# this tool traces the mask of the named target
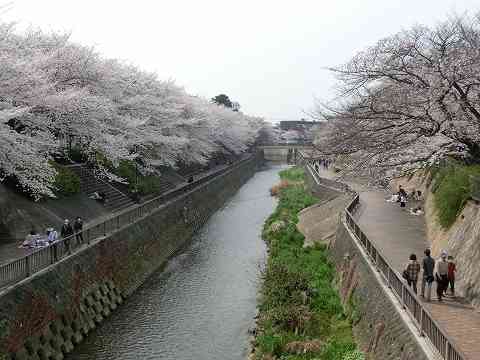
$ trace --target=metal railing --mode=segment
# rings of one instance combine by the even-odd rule
[[[230,166],[226,166],[197,179],[197,180],[179,187],[146,202],[124,210],[116,214],[97,224],[86,227],[81,232],[57,241],[46,247],[35,250],[29,254],[21,258],[16,259],[0,266],[0,289],[15,284],[23,279],[27,278],[70,255],[76,252],[86,244],[90,245],[93,240],[101,238],[118,230],[125,225],[131,224],[151,213],[170,200],[186,193],[218,176],[229,173],[246,162],[251,160],[256,154],[248,154],[245,158]]]
[[[311,174],[318,184],[337,191],[351,193],[353,192],[351,188],[347,185],[341,182],[336,180],[328,179],[321,177],[319,173],[315,169],[313,161],[309,159],[304,156],[303,152],[299,151],[297,153],[297,162],[309,168]]]
[[[382,253],[369,238],[365,234],[355,220],[353,215],[360,202],[360,197],[356,192],[353,199],[344,210],[346,224],[355,236],[358,243],[365,251],[368,257],[381,276],[385,284],[389,287],[400,302],[402,306],[410,316],[421,335],[427,337],[443,358],[447,360],[469,360],[466,356],[433,318],[431,314],[424,306],[422,302],[388,261]],[[318,173],[314,176],[315,171],[313,167],[306,163],[308,169],[312,175],[316,178],[321,177]]]

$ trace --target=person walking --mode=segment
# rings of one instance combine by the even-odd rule
[[[74,223],[74,226],[73,226],[76,236],[77,245],[83,243],[84,239],[83,238],[83,219],[82,221],[81,217],[77,217]]]
[[[422,287],[421,296],[425,299],[425,289],[427,290],[426,297],[426,301],[431,301],[431,292],[432,284],[434,280],[434,276],[435,260],[431,256],[431,251],[427,248],[424,252],[425,256],[422,262],[423,273],[422,282]]]
[[[68,219],[66,219],[65,218],[64,223],[61,228],[61,234],[62,238],[65,238],[70,236],[73,235],[74,231]]]
[[[444,250],[442,250],[440,260],[437,261],[435,265],[435,278],[437,282],[437,291],[438,301],[440,302],[444,300],[442,300],[443,294],[446,289],[448,285],[448,271],[447,252]]]
[[[448,282],[447,289],[449,284],[450,288],[451,294],[453,296],[455,296],[455,281],[456,265],[454,261],[453,256],[448,256]]]
[[[417,294],[417,289],[418,275],[420,271],[420,265],[417,261],[417,258],[415,254],[411,254],[409,258],[409,261],[405,269],[407,277],[407,282],[409,286],[411,286],[415,294]]]
[[[71,237],[74,233],[74,231],[68,219],[66,219],[65,218],[64,223],[61,228],[61,235],[65,242],[66,247],[68,252],[70,252],[70,235]]]
[[[57,232],[54,228],[51,227],[47,229],[48,235],[48,241],[51,245],[52,244],[56,241],[58,237],[58,233]]]
[[[406,196],[402,195],[400,195],[400,206],[401,208],[405,208],[406,206],[406,200],[407,202]]]

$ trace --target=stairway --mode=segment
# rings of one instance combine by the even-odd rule
[[[80,191],[90,197],[95,192],[103,192],[106,196],[105,208],[112,212],[117,212],[136,204],[128,195],[123,193],[107,182],[103,180],[96,178],[91,170],[84,165],[70,165],[72,166],[67,166],[70,170],[76,173],[80,178]]]

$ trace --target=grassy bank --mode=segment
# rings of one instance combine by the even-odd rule
[[[472,195],[472,190],[470,184],[470,176],[480,177],[480,165],[465,165],[451,161],[447,166],[432,169],[432,175],[434,179],[432,187],[432,192],[434,192],[434,202],[440,224],[445,228],[449,228],[455,221],[457,217],[463,209],[467,201]]]
[[[313,204],[317,201],[304,190],[303,179],[303,169],[293,168],[281,172],[282,183],[288,183],[288,186],[282,186],[279,191],[279,203],[275,211],[265,223],[263,236],[269,247],[269,257],[264,275],[264,280],[260,302],[255,359],[271,359],[293,360],[302,359],[335,360],[364,359],[363,354],[357,351],[353,337],[351,323],[344,313],[339,296],[333,285],[335,270],[333,266],[328,260],[326,247],[303,248],[303,235],[297,231],[298,211]]]

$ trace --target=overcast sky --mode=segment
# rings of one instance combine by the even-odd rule
[[[139,0],[135,1],[111,0],[0,0],[0,4],[10,3],[9,10],[0,15],[2,20],[19,22],[20,27],[34,26],[47,30],[71,31],[73,40],[86,45],[94,45],[104,56],[124,59],[146,70],[158,73],[160,79],[173,79],[190,93],[210,98],[222,92],[240,103],[243,111],[249,114],[263,116],[268,120],[298,119],[303,116],[302,111],[311,108],[315,98],[326,100],[334,96],[333,88],[334,80],[325,67],[340,64],[348,60],[354,53],[384,37],[416,24],[434,25],[452,13],[474,12],[480,9],[480,0],[289,0],[245,0],[241,1],[221,0]]]

